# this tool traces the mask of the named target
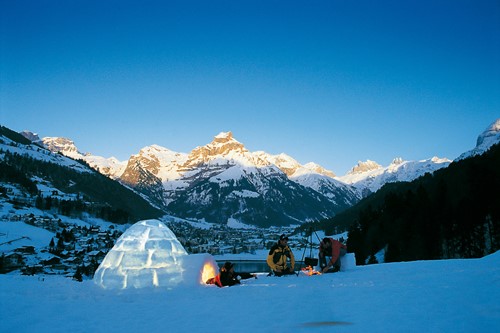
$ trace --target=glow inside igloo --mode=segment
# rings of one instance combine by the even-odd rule
[[[136,223],[132,226],[119,238],[114,246],[108,253],[96,271],[94,277],[94,283],[106,289],[119,289],[153,287],[172,287],[183,281],[183,258],[187,258],[188,254],[171,230],[159,220],[144,220]]]

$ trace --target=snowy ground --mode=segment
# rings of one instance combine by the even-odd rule
[[[202,286],[194,288],[181,287],[170,290],[151,289],[120,292],[102,290],[90,281],[79,283],[60,276],[30,277],[15,275],[0,275],[0,332],[221,332],[226,331],[249,332],[460,332],[498,332],[500,324],[500,251],[483,259],[430,261],[374,265],[359,267],[340,273],[318,276],[292,276],[279,278],[260,275],[258,279],[245,280],[241,286],[218,288],[214,286]]]

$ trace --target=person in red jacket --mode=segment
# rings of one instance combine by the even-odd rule
[[[239,284],[241,279],[246,279],[253,278],[257,279],[257,275],[255,274],[244,272],[235,272],[233,268],[234,264],[230,262],[224,262],[226,263],[222,266],[219,274],[213,278],[210,279],[205,283],[210,284],[214,284],[218,286],[218,287],[231,286]]]
[[[347,246],[332,238],[324,238],[321,242],[319,248],[319,262],[323,273],[331,273],[340,271],[341,263],[341,258],[346,254],[347,250]]]

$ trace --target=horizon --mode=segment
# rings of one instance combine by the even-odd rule
[[[63,3],[52,2],[36,3],[21,1],[1,3],[0,110],[2,124],[18,132],[28,130],[42,137],[65,137],[73,141],[80,151],[124,161],[144,147],[156,144],[174,151],[187,153],[197,147],[210,143],[219,132],[229,132],[250,151],[264,151],[273,155],[284,153],[302,163],[315,162],[339,176],[345,174],[360,161],[372,160],[386,167],[398,156],[406,160],[424,160],[435,156],[452,160],[474,147],[477,137],[500,116],[500,3],[462,1],[429,2],[385,2],[374,4],[364,0],[361,4],[321,2],[309,5],[294,1],[283,4],[278,2],[236,3],[217,1],[209,3],[194,1],[165,3],[154,1],[138,4],[131,1],[102,3],[95,1]]]

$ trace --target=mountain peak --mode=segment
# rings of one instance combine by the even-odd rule
[[[42,141],[45,147],[49,150],[53,152],[57,152],[61,153],[66,156],[74,158],[80,158],[83,156],[78,150],[73,141],[67,138],[61,137],[43,137]]]
[[[231,131],[227,132],[221,132],[217,135],[214,137],[215,141],[228,141],[233,139],[233,135]]]
[[[391,165],[399,165],[403,163],[404,161],[401,157],[397,157],[396,159],[395,157],[391,163]]]
[[[493,145],[500,142],[500,118],[498,118],[479,135],[477,139],[476,147],[471,150],[464,153],[459,156],[456,161],[464,159],[470,157],[482,154],[486,151]]]
[[[19,133],[29,140],[33,142],[39,142],[40,140],[40,138],[37,133],[34,133],[30,131],[26,130],[23,131]]]
[[[382,166],[375,162],[370,160],[366,160],[365,162],[360,161],[359,160],[357,165],[352,168],[348,173],[349,174],[358,174],[382,168]]]
[[[304,168],[308,169],[319,174],[320,174],[333,178],[337,177],[336,176],[332,171],[326,169],[317,163],[311,162],[304,164]]]
[[[194,149],[190,152],[187,160],[184,166],[186,168],[192,168],[204,163],[219,159],[227,159],[241,162],[239,163],[248,164],[253,159],[249,151],[245,148],[243,144],[234,139],[232,132],[222,132],[215,136],[212,142],[204,146],[198,147]]]
[[[483,145],[488,142],[486,141],[490,141],[490,139],[497,137],[500,133],[500,118],[496,120],[478,137],[476,146],[478,147]],[[493,141],[497,141],[499,140],[495,140]]]
[[[218,147],[227,146],[231,146],[231,149],[234,149],[236,147],[244,148],[244,145],[236,140],[233,136],[232,132],[230,131],[228,132],[221,132],[217,135],[216,135],[211,143],[205,146],[205,147],[209,146]]]
[[[242,143],[238,142],[233,136],[232,132],[231,131],[227,132],[222,132],[215,136],[213,141],[209,144],[201,148],[208,149],[210,155],[224,155],[232,151],[235,151],[240,153],[244,152],[248,152]]]
[[[144,147],[140,150],[139,154],[146,155],[155,155],[169,153],[176,153],[174,152],[173,152],[169,149],[156,144],[155,144],[148,146]]]

